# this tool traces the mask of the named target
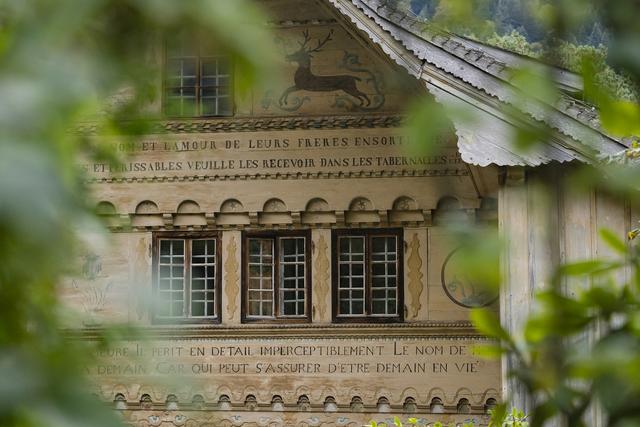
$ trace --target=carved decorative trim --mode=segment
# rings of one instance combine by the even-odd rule
[[[127,425],[138,427],[154,427],[158,426],[167,427],[359,427],[374,419],[385,422],[389,425],[393,425],[393,418],[395,414],[383,413],[373,410],[359,413],[355,413],[348,408],[337,412],[323,413],[319,411],[309,412],[301,412],[286,411],[282,412],[272,411],[267,412],[261,411],[252,412],[244,411],[215,412],[203,411],[166,411],[158,410],[154,411],[128,410],[123,412],[123,418]],[[430,414],[422,412],[411,414],[412,418],[417,418],[420,425],[432,425],[438,421],[453,422],[456,426],[471,423],[478,426],[488,426],[489,416],[475,411],[469,414],[453,414],[449,411],[445,414]]]
[[[365,178],[408,177],[434,177],[457,176],[469,176],[469,172],[467,168],[451,168],[453,169],[430,170],[375,171],[342,172],[290,173],[258,174],[234,175],[195,175],[152,177],[129,177],[95,178],[88,179],[87,182],[92,183],[147,183],[170,182],[203,181],[226,181],[259,180],[276,179],[280,180],[293,179],[332,179]]]
[[[267,22],[268,26],[281,28],[296,27],[305,26],[303,27],[314,26],[321,26],[332,25],[337,23],[337,19],[311,19],[307,20],[291,20],[271,21]]]
[[[153,122],[149,131],[150,134],[178,133],[246,132],[278,130],[313,129],[375,128],[385,128],[401,126],[404,120],[404,116],[398,115],[384,115],[366,114],[368,115],[340,116],[292,117],[272,117],[250,118],[174,120],[168,121],[160,120]],[[75,130],[78,134],[89,135],[97,135],[101,130],[95,122],[87,122],[77,126]]]
[[[422,282],[423,274],[421,270],[422,266],[422,260],[420,256],[420,242],[417,233],[414,233],[411,241],[409,244],[410,254],[407,261],[408,267],[408,274],[409,282],[408,286],[409,294],[411,297],[411,317],[416,318],[421,307],[420,298],[423,291],[423,284]]]
[[[237,246],[235,239],[235,236],[231,236],[226,249],[226,256],[227,258],[224,265],[225,271],[225,290],[227,301],[227,312],[230,319],[234,319],[237,308],[237,297],[239,293],[239,286],[238,263],[236,258]]]
[[[231,326],[220,324],[205,325],[165,326],[140,326],[140,330],[150,337],[159,339],[164,338],[181,340],[204,339],[275,339],[279,340],[286,339],[312,338],[325,339],[349,339],[375,340],[383,338],[413,338],[483,340],[487,339],[477,331],[469,321],[430,321],[428,322],[397,324],[314,324],[280,325],[273,324],[265,325],[250,324],[237,326]],[[100,336],[103,328],[68,329],[67,333],[72,338],[92,339]]]
[[[160,410],[152,411],[129,410],[123,411],[123,421],[135,427],[149,427],[153,426],[174,427],[359,427],[373,419],[382,420],[393,426],[393,416],[397,413],[379,413],[375,410],[364,412],[354,413],[348,409],[335,412],[323,413],[319,411],[309,412],[276,411],[270,412],[258,411],[252,412],[240,411],[215,412],[203,411],[164,411]],[[412,417],[417,418],[420,425],[431,425],[437,421],[453,422],[456,426],[471,423],[478,426],[488,426],[489,417],[481,412],[476,412],[468,414],[452,414],[448,410],[446,414],[411,414]]]
[[[314,267],[315,267],[314,284],[317,296],[315,300],[318,308],[320,318],[325,320],[325,315],[327,311],[327,298],[329,294],[329,261],[327,255],[328,247],[323,235],[320,235],[316,247],[317,254]]]

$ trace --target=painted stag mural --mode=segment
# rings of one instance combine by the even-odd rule
[[[315,54],[320,53],[328,42],[332,41],[333,29],[323,39],[317,39],[314,46],[310,46],[312,39],[308,29],[302,32],[302,40],[297,42],[299,47],[292,53],[286,55],[284,59],[298,65],[293,77],[294,84],[284,90],[278,100],[278,108],[287,111],[294,111],[300,108],[305,101],[311,101],[309,96],[290,96],[296,92],[302,91],[319,92],[337,92],[334,103],[329,107],[356,110],[376,110],[384,104],[384,96],[382,92],[382,78],[378,73],[362,67],[356,54],[345,51],[341,64],[337,64],[338,68],[343,68],[353,72],[363,73],[362,76],[344,74],[340,75],[316,75],[312,70],[312,60]],[[359,89],[358,84],[370,86],[375,95],[371,96]]]

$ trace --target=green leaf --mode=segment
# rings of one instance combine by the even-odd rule
[[[623,239],[622,239],[616,234],[612,231],[606,228],[603,228],[599,230],[600,237],[613,249],[617,252],[621,254],[626,254],[628,250],[626,245]]]
[[[503,424],[507,415],[507,407],[505,403],[500,403],[493,408],[490,412],[490,419],[488,427],[502,427]]]
[[[626,137],[640,134],[640,105],[636,103],[628,101],[610,101],[603,104],[600,110],[600,117],[602,125],[608,132],[620,137]]]
[[[395,416],[394,417],[394,423],[396,427],[403,427],[402,421],[401,421],[399,417]]]
[[[470,314],[470,317],[475,327],[482,333],[490,337],[492,337],[511,344],[512,340],[510,336],[502,327],[496,314],[489,310],[480,308],[481,309],[473,309]]]
[[[493,344],[478,344],[473,347],[473,354],[482,358],[489,359],[498,359],[507,351],[499,345]]]
[[[622,266],[619,262],[612,262],[601,260],[588,260],[562,265],[558,270],[560,274],[570,276],[578,276],[600,274],[613,270]]]

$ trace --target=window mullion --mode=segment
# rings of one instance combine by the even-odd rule
[[[198,55],[196,61],[196,81],[195,98],[197,115],[200,116],[202,115],[201,98],[201,91],[202,61],[200,47],[198,50]]]
[[[366,234],[364,239],[365,243],[365,264],[364,269],[366,277],[364,281],[365,289],[365,301],[364,308],[366,316],[370,316],[372,311],[370,306],[371,304],[371,280],[372,274],[371,251],[371,246],[372,235]]]
[[[184,297],[185,305],[184,312],[186,317],[191,317],[192,313],[191,312],[191,247],[192,241],[189,239],[184,239],[184,252],[185,256],[184,263],[184,270],[185,268],[184,278],[185,284],[184,282],[185,299]]]
[[[273,289],[274,317],[278,318],[281,316],[280,303],[280,276],[281,278],[280,269],[280,239],[274,236],[273,241],[274,248],[273,267],[274,271],[273,278]]]

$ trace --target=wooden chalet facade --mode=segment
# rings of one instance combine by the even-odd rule
[[[165,69],[162,106],[168,118],[157,123],[157,130],[134,143],[115,140],[104,141],[131,155],[119,169],[97,163],[87,164],[94,198],[111,231],[109,244],[82,257],[82,276],[68,280],[63,297],[87,316],[83,336],[109,321],[130,322],[149,332],[152,341],[131,341],[100,355],[100,364],[89,370],[99,396],[111,402],[133,426],[359,426],[368,421],[410,416],[425,420],[486,423],[486,411],[508,391],[519,393],[503,377],[501,364],[474,356],[472,346],[485,341],[468,321],[469,307],[487,306],[500,311],[505,325],[516,329],[531,303],[531,289],[561,260],[603,253],[593,233],[603,223],[623,232],[632,219],[631,209],[595,194],[586,199],[564,190],[544,201],[528,190],[541,177],[563,173],[567,162],[585,160],[588,139],[604,154],[618,152],[626,146],[598,130],[596,114],[568,95],[550,109],[534,98],[520,109],[532,120],[545,120],[554,131],[548,149],[522,154],[513,150],[509,142],[519,121],[500,108],[518,95],[508,81],[509,69],[522,59],[450,34],[432,32],[425,24],[395,10],[382,0],[269,0],[260,2],[270,14],[269,23],[282,57],[282,83],[241,98],[234,93],[233,64],[224,56],[178,40],[157,59]],[[462,221],[497,227],[506,234],[509,250],[503,262],[505,286],[499,298],[474,287],[473,279],[455,275],[456,252],[441,219],[452,212]],[[402,124],[407,104],[422,96],[433,96],[441,104],[471,106],[481,120],[455,124],[439,155],[412,153]],[[559,75],[558,82],[569,94],[579,86],[572,75]]]

